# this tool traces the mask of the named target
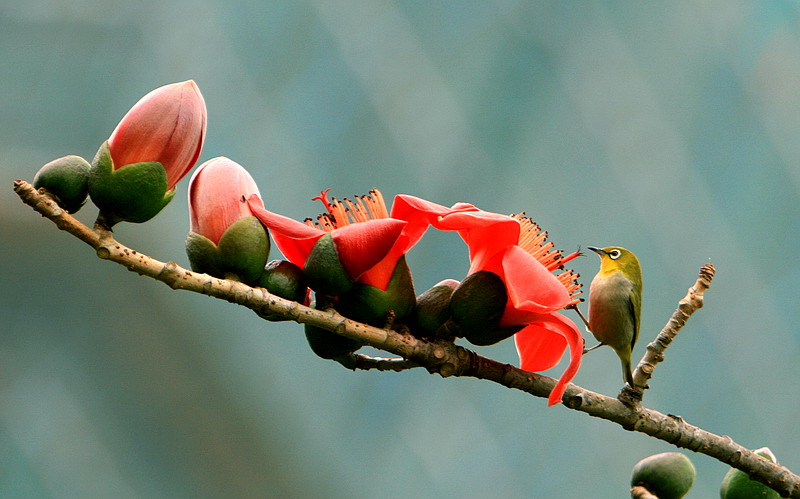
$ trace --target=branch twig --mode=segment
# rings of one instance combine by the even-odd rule
[[[665,351],[694,312],[703,307],[703,293],[708,289],[715,274],[716,270],[712,263],[708,263],[702,266],[698,274],[698,278],[694,285],[688,289],[686,296],[680,300],[678,306],[663,329],[652,342],[647,345],[645,354],[638,364],[633,374],[635,388],[626,384],[618,396],[624,403],[636,405],[642,401],[644,390],[648,388],[648,382],[652,377],[658,363],[663,362]]]
[[[25,203],[50,220],[60,229],[68,232],[94,248],[99,258],[115,262],[134,272],[160,281],[171,287],[204,294],[262,312],[281,316],[295,321],[329,330],[402,357],[402,359],[376,359],[357,355],[351,359],[354,365],[371,365],[377,369],[391,365],[405,369],[415,364],[443,377],[466,376],[483,379],[539,397],[547,398],[557,381],[547,376],[532,373],[481,356],[472,351],[451,343],[432,343],[393,330],[373,327],[350,320],[333,311],[316,310],[272,295],[262,288],[253,288],[239,282],[220,279],[186,270],[173,262],[161,262],[120,244],[108,232],[90,229],[56,205],[54,201],[25,181],[17,180],[13,189]],[[716,435],[689,424],[678,416],[668,415],[639,406],[632,407],[612,398],[569,384],[562,400],[565,406],[618,424],[627,430],[641,432],[680,447],[705,454],[748,473],[752,478],[763,482],[785,496],[800,498],[800,478],[785,467],[775,464],[734,442],[730,437]],[[687,307],[672,329],[669,323],[664,330],[678,330],[688,316],[698,308],[705,287],[696,284],[685,307],[683,299],[678,310]],[[636,376],[645,376],[641,362]]]

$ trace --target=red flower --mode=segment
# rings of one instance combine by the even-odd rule
[[[241,218],[253,215],[250,204],[244,200],[253,196],[253,203],[263,207],[258,188],[250,174],[239,164],[225,157],[217,157],[202,164],[193,174],[189,183],[189,198],[190,230],[207,238],[215,244],[219,244],[220,239],[229,226]]]
[[[341,261],[353,280],[385,290],[399,259],[418,242],[433,220],[454,210],[410,195],[396,195],[390,216],[380,190],[374,189],[366,196],[356,196],[355,201],[347,200],[328,199],[328,189],[313,199],[322,201],[328,212],[317,217],[316,221],[307,218],[303,223],[269,211],[251,202],[250,207],[255,215],[270,229],[275,243],[287,259],[299,266],[303,267],[315,243],[326,233],[331,233]]]
[[[188,172],[194,165],[199,157],[205,136],[207,117],[204,99],[193,80],[163,86],[152,91],[140,99],[128,112],[119,123],[108,140],[109,151],[116,170],[129,164],[144,162],[160,162],[167,172],[167,191],[171,190]]]
[[[248,203],[254,215],[270,230],[275,243],[287,259],[300,267],[304,267],[313,247],[321,237],[330,232],[340,262],[350,278],[354,281],[358,280],[391,252],[407,224],[405,221],[389,218],[379,191],[373,190],[371,196],[362,196],[353,203],[345,199],[343,203],[336,200],[328,201],[326,190],[317,198],[324,203],[329,212],[318,217],[316,224],[310,219],[300,222],[264,209],[255,196],[250,196]]]
[[[508,295],[506,308],[500,321],[500,327],[525,325],[524,329],[515,334],[515,342],[519,354],[522,369],[535,372],[551,368],[559,362],[568,345],[570,349],[570,363],[549,396],[549,405],[559,403],[568,382],[574,377],[580,365],[583,349],[583,338],[574,323],[556,311],[577,303],[580,285],[576,284],[577,274],[568,270],[556,276],[552,273],[570,260],[578,256],[577,252],[564,257],[560,252],[552,250],[553,243],[544,243],[547,235],[530,219],[522,216],[508,216],[467,208],[463,205],[456,205],[456,210],[439,218],[433,225],[443,230],[457,230],[468,246],[470,255],[470,272],[489,271],[499,276],[505,284]]]

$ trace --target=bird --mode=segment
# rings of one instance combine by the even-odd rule
[[[590,350],[606,345],[610,346],[620,358],[623,374],[623,381],[634,388],[631,360],[632,351],[639,335],[642,299],[642,276],[640,263],[635,254],[629,250],[616,246],[601,248],[589,246],[588,249],[598,254],[600,258],[600,269],[591,282],[589,296],[589,317],[588,324],[590,332],[601,343]]]

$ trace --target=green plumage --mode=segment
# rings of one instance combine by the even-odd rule
[[[620,247],[610,247],[602,248],[588,247],[602,258],[600,270],[591,283],[589,297],[589,328],[596,339],[603,345],[607,345],[614,349],[621,360],[624,380],[633,388],[633,381],[631,359],[632,351],[639,334],[641,311],[642,280],[641,269],[638,259],[632,252]]]

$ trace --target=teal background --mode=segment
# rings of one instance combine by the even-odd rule
[[[208,135],[201,162],[223,154],[245,166],[257,181],[268,208],[299,219],[319,213],[322,205],[309,199],[328,186],[338,198],[380,188],[388,198],[406,192],[447,205],[463,200],[496,212],[528,211],[560,248],[616,244],[636,250],[644,267],[645,289],[642,338],[634,356],[659,332],[703,264],[712,260],[719,271],[705,304],[671,346],[647,393],[646,405],[754,448],[766,445],[790,468],[800,472],[798,413],[797,257],[800,202],[800,15],[796,2],[765,1],[584,2],[355,0],[327,1],[184,0],[170,1],[0,1],[0,170],[5,187],[0,193],[0,496],[17,498],[388,497],[626,498],[630,470],[640,458],[674,448],[656,440],[487,382],[431,376],[420,370],[404,373],[352,372],[313,356],[297,324],[265,322],[248,310],[195,294],[179,292],[96,258],[91,249],[30,210],[11,191],[14,178],[32,179],[39,166],[66,153],[91,158],[125,112],[147,91],[167,83],[194,78],[208,103]],[[182,244],[188,228],[185,179],[171,205],[147,225],[121,225],[114,231],[121,242],[156,258],[188,265]],[[467,270],[467,250],[454,234],[431,233],[408,255],[419,293],[445,277],[461,278]],[[575,383],[614,396],[622,384],[614,352],[602,349],[587,356]],[[714,498],[727,467],[703,455],[691,455],[699,476],[690,498]],[[503,362],[517,361],[512,342],[477,350]],[[599,263],[591,254],[573,263],[587,286]],[[97,212],[89,205],[77,215],[90,224]]]

